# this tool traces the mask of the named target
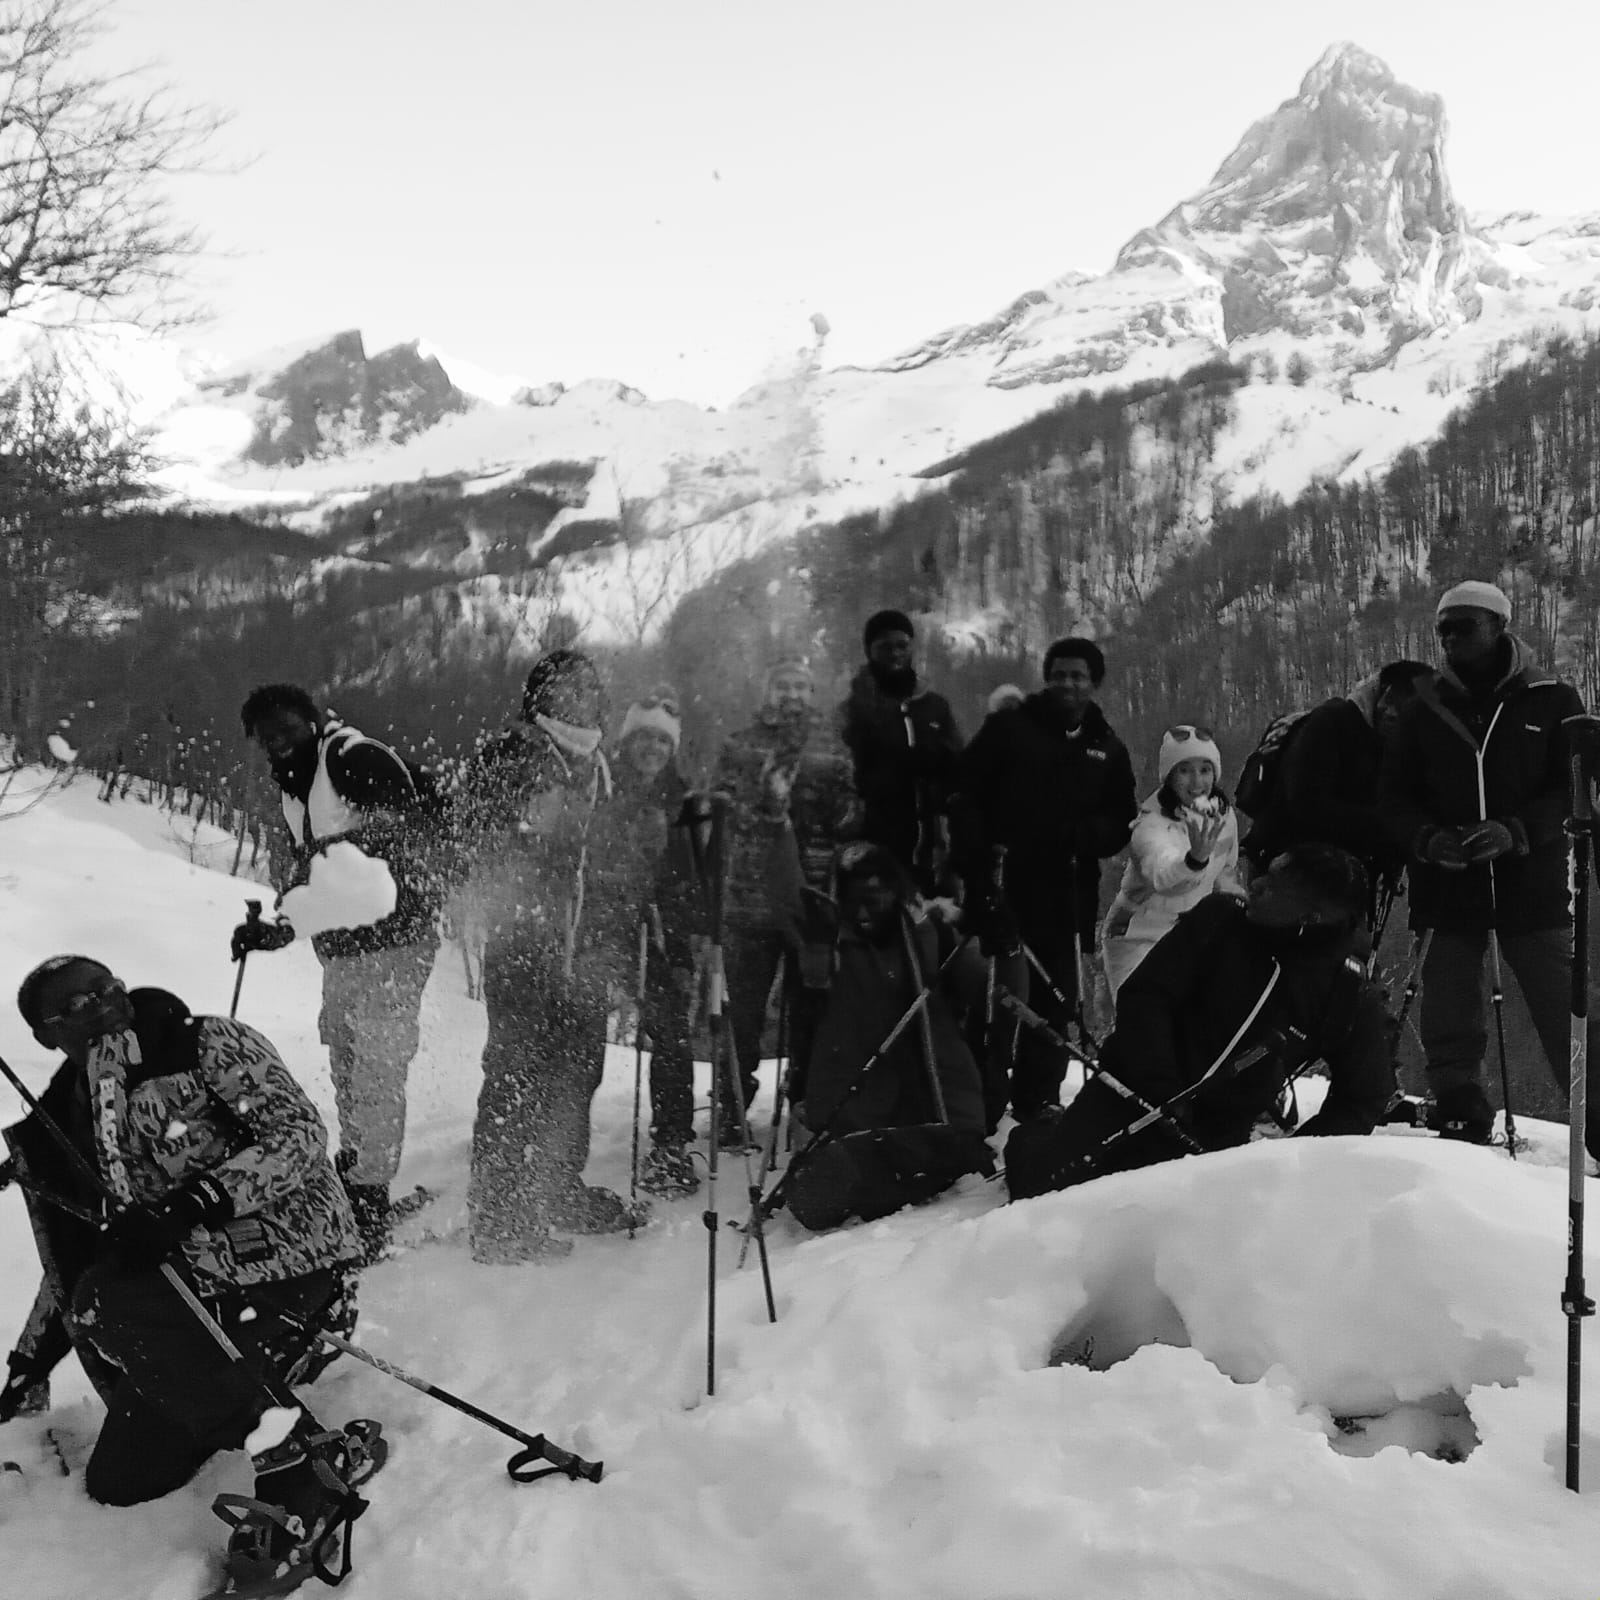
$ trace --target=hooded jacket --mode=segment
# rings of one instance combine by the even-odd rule
[[[1475,695],[1447,668],[1404,709],[1382,771],[1379,800],[1395,841],[1409,853],[1411,880],[1411,928],[1458,932],[1498,929],[1507,934],[1563,927],[1569,919],[1564,822],[1569,805],[1569,746],[1563,719],[1583,713],[1583,702],[1573,686],[1530,662],[1520,639],[1502,635],[1499,675],[1490,689]],[[1507,824],[1515,849],[1498,860],[1453,871],[1425,860],[1424,851],[1436,829],[1469,827],[1485,818]]]
[[[990,848],[1005,845],[1005,894],[1025,939],[1034,928],[1076,929],[1086,950],[1093,949],[1098,910],[1100,858],[1114,855],[1127,844],[1138,809],[1131,758],[1097,704],[1090,703],[1078,728],[1072,731],[1050,693],[1040,691],[1016,706],[992,714],[957,760],[957,797],[951,802],[958,868],[969,886],[988,880]]]
[[[891,851],[905,869],[924,875],[928,888],[939,865],[939,830],[962,741],[949,705],[942,696],[915,686],[903,697],[886,691],[869,665],[857,672],[839,715],[841,735],[852,759],[855,789],[863,804],[862,837]]]
[[[327,1133],[320,1115],[264,1035],[233,1019],[191,1015],[180,999],[160,989],[143,988],[130,992],[136,1021],[128,1033],[99,1042],[85,1070],[65,1061],[39,1099],[43,1108],[127,1201],[152,1204],[203,1173],[219,1182],[233,1201],[236,1216],[219,1228],[196,1227],[180,1249],[202,1293],[291,1278],[357,1260],[361,1247],[344,1190],[327,1158]],[[58,1355],[76,1282],[104,1250],[99,1229],[30,1194],[26,1198],[43,1271],[43,1284],[17,1349]],[[86,1182],[36,1115],[4,1130],[19,1172],[31,1184],[99,1214],[105,1205],[99,1190]]]

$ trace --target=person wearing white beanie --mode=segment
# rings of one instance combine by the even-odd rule
[[[1158,753],[1159,789],[1143,804],[1132,834],[1123,879],[1102,929],[1105,972],[1113,1000],[1124,981],[1184,912],[1212,893],[1244,894],[1237,876],[1239,839],[1237,815],[1220,786],[1223,764],[1213,733],[1205,727],[1186,722],[1166,729]]]

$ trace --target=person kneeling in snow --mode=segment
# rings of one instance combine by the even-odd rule
[[[852,844],[840,852],[835,875],[841,923],[829,988],[812,1049],[803,1116],[816,1141],[796,1155],[787,1192],[790,1211],[808,1229],[830,1228],[855,1215],[870,1220],[937,1195],[967,1172],[991,1172],[994,1163],[984,1139],[984,1103],[979,1072],[961,1031],[951,995],[965,980],[981,990],[984,968],[977,954],[963,967],[964,951],[942,967],[952,938],[942,924],[913,918],[908,906],[909,878],[889,851],[873,844]],[[928,997],[885,1049],[885,1043],[922,993]]]
[[[349,1203],[328,1159],[323,1120],[265,1037],[237,1020],[191,1015],[180,999],[158,988],[127,990],[103,963],[71,954],[46,961],[27,976],[18,993],[18,1008],[40,1044],[66,1055],[33,1114],[5,1130],[14,1175],[23,1182],[45,1276],[0,1397],[0,1423],[25,1410],[47,1409],[49,1372],[73,1350],[108,1409],[83,1477],[88,1496],[107,1505],[129,1505],[157,1498],[188,1482],[214,1452],[242,1447],[261,1421],[267,1403],[252,1370],[268,1369],[284,1386],[310,1380],[326,1363],[312,1328],[351,1330],[356,1319],[352,1268],[361,1248]],[[256,1455],[256,1504],[230,1540],[229,1574],[241,1579],[305,1559],[339,1524],[355,1435],[324,1434],[304,1411],[288,1435]],[[228,1356],[163,1271],[171,1266],[186,1280],[244,1358]]]
[[[1006,1145],[1006,1180],[1013,1200],[1190,1153],[1245,1144],[1259,1118],[1271,1112],[1285,1084],[1320,1057],[1327,1065],[1330,1085],[1320,1111],[1297,1131],[1309,1135],[1369,1134],[1382,1116],[1395,1086],[1384,1001],[1355,955],[1366,904],[1365,874],[1355,858],[1331,846],[1304,843],[1283,854],[1251,886],[1247,903],[1212,895],[1184,914],[1127,978],[1118,996],[1117,1025],[1103,1049],[1100,1067],[1069,1106],[1049,1118],[1016,1128]],[[1111,1087],[1113,1078],[1138,1100]]]

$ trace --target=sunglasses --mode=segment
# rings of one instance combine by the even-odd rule
[[[1201,725],[1181,724],[1170,727],[1166,730],[1166,737],[1177,743],[1185,743],[1192,739],[1199,741],[1214,743],[1216,738],[1212,729]]]
[[[1438,622],[1435,630],[1438,637],[1443,639],[1458,635],[1463,636],[1475,633],[1480,625],[1477,621],[1467,618],[1451,618]]]
[[[673,696],[648,695],[637,698],[634,702],[639,708],[646,711],[662,709],[670,716],[676,718],[680,716],[679,702]]]
[[[40,1019],[38,1027],[52,1027],[78,1020],[98,1009],[114,995],[127,992],[124,983],[119,979],[111,979],[98,988],[76,994],[66,1001],[59,1012]]]

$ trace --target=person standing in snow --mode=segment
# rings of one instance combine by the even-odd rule
[[[991,957],[1011,957],[1020,939],[1027,976],[1012,985],[1055,1030],[1064,1031],[1077,1008],[1079,955],[1092,953],[1098,914],[1099,862],[1125,847],[1138,809],[1132,763],[1095,699],[1107,671],[1103,654],[1091,640],[1067,637],[1050,645],[1043,660],[1044,687],[1018,705],[993,712],[959,758],[953,807],[958,871],[965,885],[968,922]],[[1013,1114],[1023,1121],[1057,1102],[1068,1062],[1061,1051],[1032,1030],[1016,1040],[1011,1092]],[[994,847],[1005,847],[1003,882],[994,885],[991,864]]]
[[[264,752],[279,788],[297,877],[313,877],[317,859],[331,844],[347,841],[388,867],[397,891],[394,910],[376,922],[319,933],[311,940],[324,974],[318,1033],[328,1049],[342,1141],[336,1164],[356,1214],[368,1262],[379,1259],[387,1245],[391,1220],[391,1185],[399,1167],[405,1128],[407,1074],[418,1046],[421,999],[438,949],[437,918],[446,888],[429,857],[418,776],[397,751],[318,709],[306,690],[286,683],[256,687],[240,708],[244,734]],[[283,947],[296,936],[290,921],[242,922],[233,933],[232,958]]]
[[[712,790],[727,806],[725,936],[727,1015],[745,1108],[754,1100],[767,1001],[781,966],[785,973],[792,1093],[802,1090],[807,1047],[816,1009],[815,992],[795,978],[812,920],[807,907],[826,903],[834,849],[860,834],[860,813],[845,752],[833,742],[814,704],[815,680],[805,659],[790,655],[774,661],[766,675],[763,703],[750,724],[726,740],[712,780]],[[744,1137],[738,1117],[727,1117],[722,1138],[731,1147]],[[832,942],[832,920],[826,925],[826,940]]]
[[[1178,724],[1165,731],[1158,754],[1159,789],[1142,807],[1133,830],[1121,885],[1102,927],[1103,957],[1108,986],[1114,1000],[1123,982],[1181,914],[1212,893],[1244,895],[1236,874],[1239,846],[1237,816],[1220,786],[1222,759],[1211,730],[1192,724]]]
[[[475,869],[466,893],[482,900],[487,934],[481,983],[489,1020],[473,1136],[468,1202],[470,1249],[479,1263],[510,1264],[560,1257],[572,1248],[551,1231],[619,1231],[639,1217],[616,1193],[582,1182],[590,1145],[590,1106],[603,1077],[610,984],[630,985],[631,975],[602,905],[589,904],[596,813],[611,801],[612,779],[601,746],[606,699],[595,665],[580,652],[560,648],[539,659],[527,676],[518,723],[480,746],[461,773],[457,810]]]
[[[1367,883],[1356,858],[1330,846],[1307,844],[1292,847],[1251,883],[1248,902],[1211,894],[1181,916],[1122,983],[1115,1029],[1102,1048],[1100,1067],[1069,1105],[1013,1131],[1005,1149],[1007,1185],[1014,1200],[1191,1153],[1243,1145],[1294,1076],[1319,1056],[1328,1066],[1329,1088],[1319,1112],[1297,1130],[1304,1135],[1369,1134],[1383,1115],[1393,1091],[1394,1079],[1384,1000],[1361,966]],[[1111,1077],[1165,1116],[1159,1119],[1108,1085]]]
[[[678,764],[681,727],[678,698],[671,686],[661,686],[627,706],[611,763],[615,792],[611,803],[597,810],[594,858],[619,959],[626,959],[636,987],[640,919],[647,929],[648,953],[641,1013],[636,1022],[650,1040],[651,1145],[642,1165],[640,1186],[653,1194],[690,1194],[700,1187],[688,1149],[693,1139],[693,1058],[690,1037],[690,1003],[695,959],[692,944],[700,914],[694,863],[684,812],[689,790]]]
[[[882,846],[862,842],[844,846],[837,863],[838,943],[812,1050],[801,1115],[819,1142],[815,1153],[798,1155],[787,1204],[798,1221],[811,1230],[835,1226],[853,1214],[869,1220],[935,1196],[967,1172],[989,1172],[994,1164],[986,1142],[983,1088],[975,1060],[962,1035],[958,1015],[983,991],[983,961],[970,946],[949,963],[955,940],[947,925],[912,915],[913,887],[901,863]],[[915,1018],[878,1060],[875,1056],[922,989],[928,990],[924,1017]]]
[[[1569,720],[1585,709],[1575,688],[1531,661],[1525,644],[1508,629],[1512,606],[1502,590],[1486,582],[1465,582],[1443,593],[1435,616],[1445,662],[1436,680],[1418,680],[1419,693],[1401,714],[1381,772],[1380,803],[1394,838],[1409,854],[1411,927],[1431,931],[1422,971],[1421,1037],[1441,1135],[1476,1143],[1489,1141],[1494,1113],[1481,1079],[1487,1036],[1483,969],[1492,929],[1523,994],[1556,1084],[1567,1090],[1572,940],[1564,824],[1569,805]],[[1591,1092],[1587,1144],[1592,1155],[1600,1146],[1600,1103]],[[1600,1015],[1591,1007],[1589,1061],[1600,1064]]]
[[[914,631],[908,616],[896,610],[880,610],[866,621],[863,638],[867,661],[852,682],[849,696],[839,710],[841,735],[852,757],[855,789],[863,804],[862,837],[891,851],[922,893],[932,895],[943,887],[947,854],[946,800],[962,740],[947,700],[920,686],[912,663]]]
[[[354,1271],[362,1247],[345,1193],[327,1159],[327,1132],[316,1109],[264,1035],[230,1018],[192,1015],[178,997],[157,988],[128,989],[103,963],[64,954],[29,972],[16,998],[21,1015],[41,1045],[65,1056],[34,1113],[4,1131],[14,1172],[23,1182],[44,1275],[35,1305],[9,1362],[0,1423],[24,1409],[47,1409],[49,1372],[73,1352],[107,1408],[83,1477],[85,1492],[102,1505],[127,1506],[158,1498],[188,1482],[216,1451],[241,1448],[262,1417],[265,1402],[250,1367],[269,1370],[283,1387],[308,1381],[325,1363],[319,1342],[298,1323],[350,1333],[355,1322]],[[255,1456],[255,1500],[276,1514],[251,1515],[230,1541],[229,1573],[242,1580],[304,1563],[340,1508],[336,1483],[347,1463],[345,1435],[323,1433],[304,1412],[286,1438]],[[182,1272],[244,1358],[243,1365],[227,1356],[162,1274],[164,1263]],[[58,1144],[46,1116],[82,1159],[82,1166]]]
[[[1419,680],[1432,679],[1433,669],[1420,662],[1400,658],[1355,685],[1348,696],[1332,698],[1306,713],[1295,725],[1282,751],[1267,803],[1246,834],[1241,847],[1248,860],[1263,869],[1275,855],[1295,843],[1316,841],[1347,850],[1360,859],[1374,888],[1383,879],[1396,882],[1406,863],[1379,803],[1379,773],[1385,747],[1392,742],[1402,710],[1415,698]]]

